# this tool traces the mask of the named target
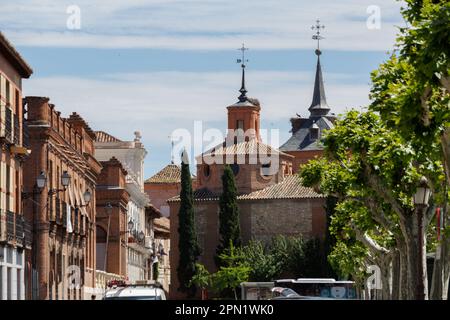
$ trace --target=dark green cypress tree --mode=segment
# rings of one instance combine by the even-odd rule
[[[219,201],[220,208],[219,215],[219,224],[220,242],[216,252],[215,262],[219,268],[221,265],[221,260],[217,257],[230,247],[230,243],[232,243],[234,247],[240,247],[241,245],[240,223],[239,208],[237,202],[237,190],[233,171],[232,170],[229,165],[225,165],[222,179],[223,191]]]
[[[178,225],[179,240],[178,244],[179,252],[179,263],[177,268],[177,272],[179,283],[179,290],[182,292],[187,293],[188,297],[194,297],[197,289],[193,286],[189,286],[189,283],[196,271],[195,265],[199,255],[200,255],[200,249],[195,228],[194,210],[193,203],[193,194],[191,176],[186,153],[182,156],[181,175],[180,208],[178,215],[179,227]]]

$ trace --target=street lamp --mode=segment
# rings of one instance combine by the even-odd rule
[[[71,177],[67,171],[64,171],[61,177],[61,182],[63,187],[65,188],[69,186],[71,179]]]
[[[416,298],[418,300],[425,300],[425,279],[424,266],[426,262],[425,257],[424,251],[425,235],[423,223],[424,210],[428,205],[429,199],[431,194],[431,190],[428,184],[428,180],[424,176],[420,179],[418,187],[414,196],[414,203],[416,208],[417,216],[418,231],[417,252],[418,256],[417,275]]]
[[[140,242],[142,242],[143,241],[145,237],[145,233],[142,231],[140,231],[137,236],[138,236],[139,243]]]
[[[422,177],[419,182],[419,185],[416,192],[414,196],[414,201],[415,205],[419,205],[428,206],[429,199],[431,194],[431,190],[428,185],[428,181],[426,177]]]
[[[91,193],[87,188],[83,195],[84,201],[87,205],[91,200],[92,195]]]
[[[47,179],[44,171],[40,171],[42,172],[37,176],[36,181],[37,187],[40,191],[41,190],[45,187],[46,181]]]
[[[112,207],[111,203],[108,202],[105,207],[105,210],[108,216],[110,216],[112,214],[113,206]]]
[[[130,219],[128,223],[128,229],[130,233],[131,233],[134,227],[134,223],[130,217]]]

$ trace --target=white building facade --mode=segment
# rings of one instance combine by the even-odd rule
[[[139,132],[135,132],[135,137],[134,141],[122,141],[104,132],[96,132],[97,140],[95,143],[95,156],[98,161],[107,161],[114,157],[121,162],[122,165],[127,172],[126,179],[126,191],[130,194],[130,199],[127,206],[127,220],[132,223],[132,228],[122,232],[128,232],[127,253],[127,277],[130,282],[135,282],[139,280],[147,280],[149,272],[148,265],[151,253],[150,249],[146,244],[146,239],[153,233],[146,222],[146,207],[150,204],[150,200],[148,196],[144,191],[144,160],[147,152],[140,140],[141,136]]]

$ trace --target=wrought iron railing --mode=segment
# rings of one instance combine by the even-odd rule
[[[12,142],[13,136],[13,127],[12,114],[12,110],[8,107],[6,107],[5,110],[5,137],[7,141]]]
[[[24,225],[25,221],[23,216],[21,215],[16,215],[16,221],[15,223],[16,229],[15,231],[16,241],[21,244],[24,244],[25,236],[24,229]]]
[[[15,215],[14,213],[10,211],[6,211],[6,227],[7,241],[11,241],[15,240],[15,219]]]

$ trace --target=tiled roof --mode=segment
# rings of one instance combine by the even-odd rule
[[[300,178],[296,175],[292,175],[284,178],[282,182],[251,193],[238,196],[238,200],[258,200],[281,199],[298,199],[319,198],[323,198],[324,195],[317,193],[311,188],[303,186]],[[220,195],[214,193],[208,189],[204,188],[194,191],[194,199],[197,201],[218,201]],[[168,200],[168,202],[175,202],[180,201],[180,196],[176,196]]]
[[[95,131],[96,141],[99,142],[122,142],[122,141],[111,135],[103,131]]]
[[[310,129],[313,124],[316,124],[319,128],[321,136],[324,130],[333,129],[333,122],[328,118],[333,118],[333,116],[325,116],[318,118],[310,118],[304,119],[300,128],[279,148],[282,151],[297,151],[318,150],[322,150],[323,146],[320,141],[320,138],[315,140],[311,139],[310,133]]]
[[[282,154],[288,156],[290,156],[266,144],[259,142],[255,139],[251,139],[250,141],[245,141],[234,144],[228,145],[224,142],[212,148],[205,152],[201,155],[202,157],[230,155],[250,155],[255,154],[280,155]]]
[[[18,69],[20,73],[23,78],[29,78],[33,72],[32,68],[28,64],[3,34],[4,33],[0,32],[0,53],[4,54],[7,59],[12,62],[13,65]]]
[[[253,192],[249,194],[239,196],[238,199],[243,200],[253,200],[276,199],[289,199],[312,198],[321,198],[325,196],[315,192],[312,188],[306,187],[302,185],[301,180],[297,175],[292,175],[284,178],[282,182],[268,187],[264,189]]]
[[[169,164],[160,171],[153,176],[146,180],[145,183],[180,183],[181,181],[181,170],[180,166],[173,164]]]
[[[217,200],[219,199],[219,195],[218,195],[206,188],[201,188],[203,189],[198,189],[194,191],[193,192],[194,199],[198,201],[212,201]],[[176,196],[171,198],[166,201],[168,202],[175,202],[180,201],[180,196],[178,195]]]
[[[169,233],[170,231],[170,221],[168,218],[164,217],[160,218],[157,218],[153,220],[153,222],[155,230],[156,231],[164,233]]]

